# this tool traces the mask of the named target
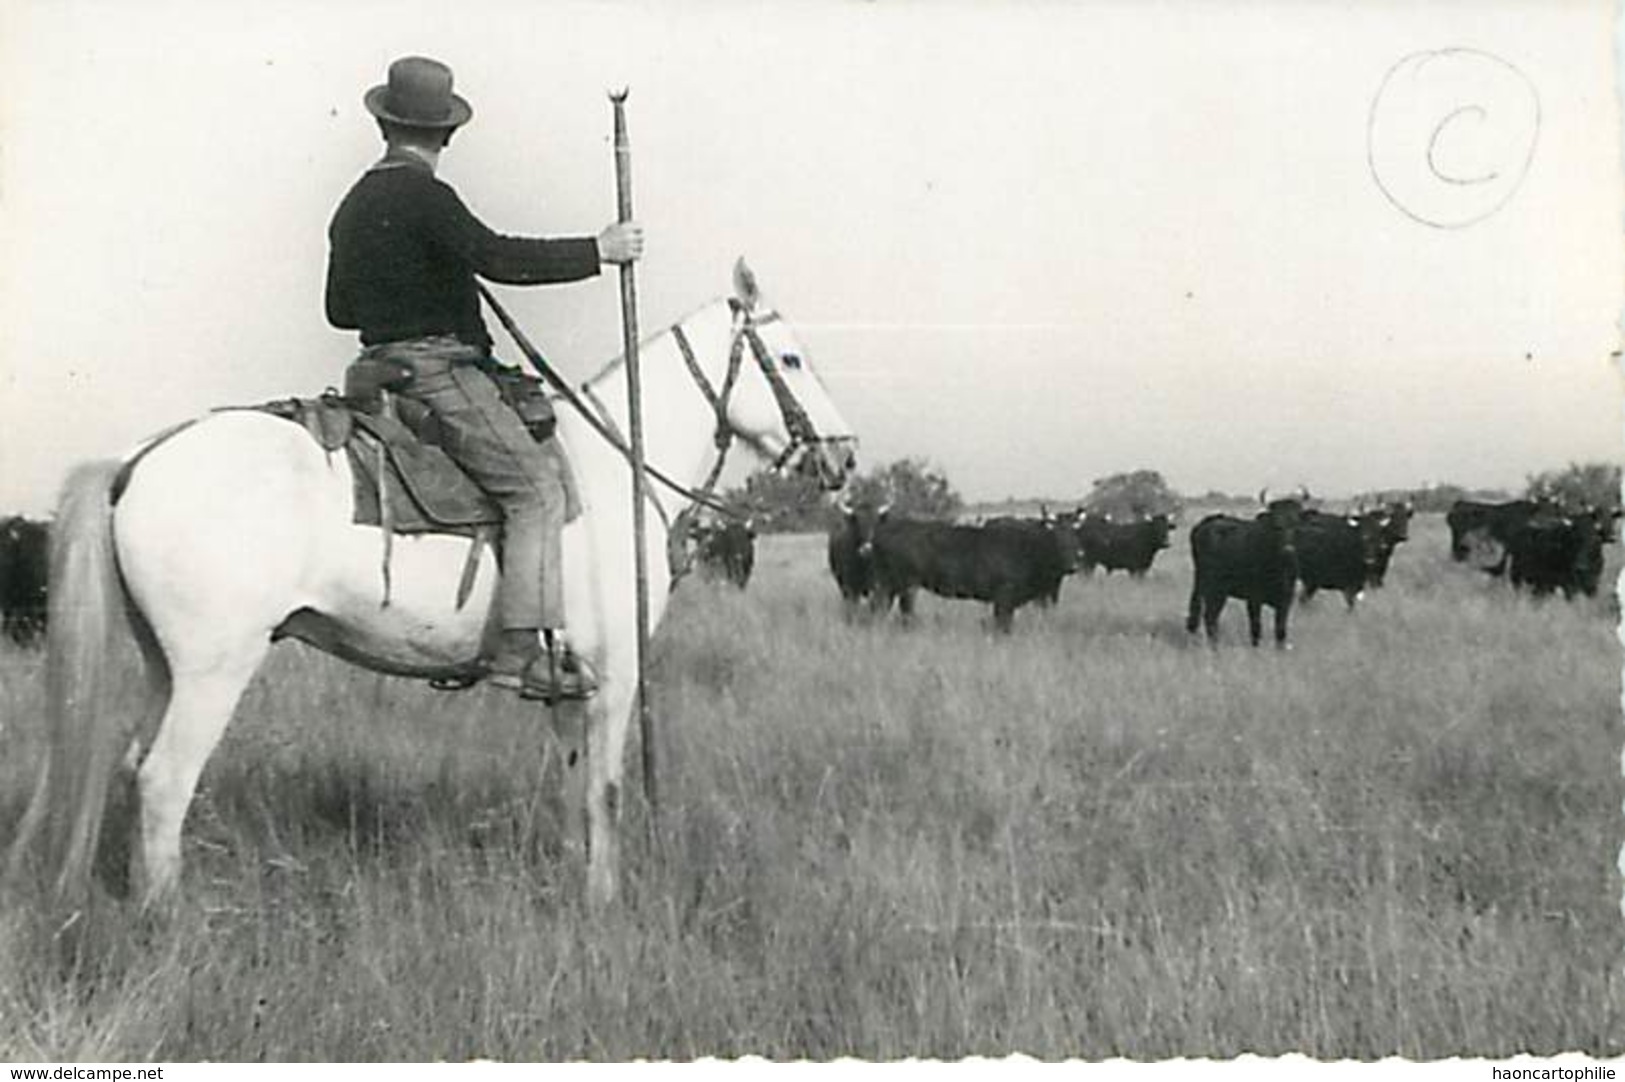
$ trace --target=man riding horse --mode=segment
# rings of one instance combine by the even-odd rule
[[[503,568],[496,603],[501,632],[495,655],[485,658],[488,682],[539,700],[583,699],[597,690],[597,676],[566,638],[561,533],[577,512],[567,461],[549,432],[536,434],[502,398],[492,377],[491,339],[481,316],[476,276],[505,284],[526,285],[577,281],[597,275],[602,263],[630,263],[642,256],[643,231],[636,223],[612,223],[595,237],[534,238],[497,235],[472,214],[452,188],[434,175],[440,153],[473,110],[453,89],[452,71],[436,60],[410,56],[391,63],[386,84],[374,87],[363,96],[387,146],[384,156],[364,173],[338,206],[329,229],[330,253],[326,291],[326,318],[337,328],[359,331],[363,361],[383,362],[411,375],[392,390],[425,406],[439,423],[444,449],[503,509]]]

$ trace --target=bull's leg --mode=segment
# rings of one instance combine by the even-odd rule
[[[1205,603],[1204,622],[1206,635],[1210,646],[1217,647],[1219,620],[1228,599],[1224,594],[1209,594],[1204,599]]]
[[[1359,589],[1343,590],[1343,595],[1345,599],[1347,611],[1351,612],[1355,609],[1357,600],[1361,592]]]
[[[897,602],[900,620],[905,625],[912,625],[914,617],[914,607],[916,591],[915,587],[905,587],[897,593]]]
[[[1290,606],[1289,597],[1282,603],[1274,606],[1274,637],[1277,648],[1284,649],[1287,645],[1287,629]]]
[[[870,595],[869,603],[872,616],[879,618],[885,616],[890,610],[892,599],[892,595],[889,589],[877,586]]]
[[[1262,632],[1262,602],[1254,599],[1249,598],[1246,603],[1250,640],[1252,646],[1256,647],[1260,645]]]
[[[1013,625],[1013,616],[1016,606],[1007,598],[998,598],[993,603],[994,626],[997,631],[1004,634],[1011,633]]]
[[[1188,611],[1186,623],[1187,632],[1193,634],[1197,631],[1202,614],[1202,595],[1199,583],[1193,585],[1188,605]]]

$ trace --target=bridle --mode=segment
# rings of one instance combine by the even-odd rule
[[[730,298],[734,319],[727,368],[720,389],[714,386],[699,365],[693,347],[680,323],[673,326],[671,332],[692,380],[713,411],[715,419],[714,442],[719,454],[701,490],[707,493],[711,491],[725,464],[727,454],[736,437],[750,444],[763,458],[770,459],[774,471],[782,469],[801,451],[822,441],[804,408],[791,392],[777,368],[758,331],[760,326],[777,321],[780,317],[775,312],[756,319]],[[759,439],[738,429],[729,418],[728,405],[743,367],[743,357],[746,345],[769,386],[789,437],[786,447],[777,455],[769,455]]]
[[[779,320],[778,313],[769,313],[758,319],[735,298],[727,300],[733,317],[727,369],[720,388],[714,386],[699,365],[692,346],[680,322],[669,328],[693,382],[711,407],[717,422],[713,437],[719,455],[706,479],[697,490],[675,481],[652,464],[644,463],[648,476],[695,504],[731,519],[742,521],[747,517],[715,498],[713,494],[735,436],[771,460],[774,470],[781,469],[803,451],[829,439],[819,435],[809,416],[779,373],[757,327]],[[587,421],[588,425],[630,462],[632,457],[629,441],[621,434],[604,404],[591,385],[618,365],[612,364],[577,392],[550,366],[483,283],[478,283],[481,294],[520,349],[544,380]],[[770,455],[758,436],[739,430],[729,418],[728,404],[739,381],[746,347],[768,384],[790,439],[778,455]],[[675,516],[669,515],[651,488],[647,493],[670,533],[674,532],[674,521],[690,515],[696,507],[685,508]]]

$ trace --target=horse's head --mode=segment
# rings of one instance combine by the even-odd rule
[[[762,299],[752,273],[741,257],[734,267],[734,295],[729,301],[735,332],[743,344],[744,364],[727,404],[728,420],[733,430],[781,471],[792,471],[813,478],[826,490],[840,489],[856,467],[856,438],[812,368],[806,349],[798,342],[790,325]]]

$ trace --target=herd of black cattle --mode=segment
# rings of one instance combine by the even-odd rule
[[[1084,511],[1033,519],[999,518],[972,525],[894,518],[883,508],[870,511],[845,506],[828,539],[829,568],[851,613],[866,603],[874,613],[885,613],[895,604],[904,620],[911,618],[916,590],[991,603],[995,627],[1009,632],[1016,609],[1028,603],[1053,604],[1066,574],[1102,567],[1143,577],[1175,528],[1166,514],[1120,522]],[[1365,588],[1382,586],[1395,547],[1408,539],[1413,506],[1398,502],[1344,516],[1307,508],[1308,497],[1269,500],[1260,493],[1261,509],[1252,519],[1213,513],[1188,531],[1194,570],[1186,627],[1216,641],[1220,613],[1231,597],[1245,602],[1252,644],[1262,639],[1262,608],[1273,609],[1275,643],[1285,645],[1292,600],[1324,590],[1340,591],[1351,609]],[[1561,589],[1566,598],[1596,595],[1603,564],[1602,545],[1615,539],[1620,510],[1563,506],[1547,499],[1488,504],[1462,500],[1447,514],[1453,556],[1542,596]]]
[[[892,518],[884,508],[871,512],[845,506],[841,522],[829,533],[829,567],[851,612],[866,604],[875,612],[887,612],[895,602],[904,621],[912,617],[915,592],[922,587],[941,596],[989,601],[996,629],[1010,631],[1015,610],[1028,603],[1054,604],[1064,577],[1074,572],[1125,570],[1136,579],[1148,573],[1158,552],[1169,547],[1174,524],[1166,513],[1123,522],[1080,509],[1065,515],[1034,518],[1003,517],[969,525]],[[1219,615],[1229,598],[1241,598],[1247,606],[1253,643],[1260,641],[1262,607],[1274,609],[1277,642],[1285,642],[1288,611],[1301,582],[1305,598],[1322,589],[1341,591],[1350,608],[1368,585],[1380,585],[1395,547],[1408,538],[1411,506],[1399,503],[1353,516],[1332,515],[1305,508],[1303,499],[1268,500],[1260,493],[1261,512],[1251,520],[1216,513],[1205,518],[1189,531],[1195,574],[1187,626],[1193,632],[1203,624],[1211,641],[1216,635]]]
[[[828,535],[828,563],[850,615],[863,607],[882,615],[895,604],[904,621],[912,617],[917,590],[991,603],[996,628],[1010,631],[1015,611],[1026,603],[1054,604],[1065,576],[1098,568],[1144,577],[1176,527],[1165,513],[1124,522],[1080,509],[1067,514],[993,518],[973,525],[893,516],[887,508],[859,508],[844,504]],[[1351,609],[1365,588],[1381,586],[1395,548],[1408,539],[1413,507],[1400,502],[1343,516],[1307,508],[1308,497],[1269,500],[1261,492],[1261,510],[1252,518],[1210,514],[1189,530],[1194,572],[1186,629],[1216,638],[1220,613],[1230,597],[1246,603],[1251,641],[1259,644],[1263,606],[1273,609],[1275,642],[1285,644],[1289,610],[1300,589],[1305,600],[1321,589],[1340,592]],[[1616,539],[1620,509],[1565,506],[1553,500],[1526,499],[1502,503],[1456,502],[1447,515],[1453,560],[1470,563],[1533,593],[1596,596],[1603,565],[1603,545]],[[4,635],[24,647],[40,641],[47,623],[49,524],[15,516],[0,520],[0,607]],[[720,577],[743,589],[753,574],[756,531],[747,520],[695,521],[684,530],[688,549],[707,577]]]

